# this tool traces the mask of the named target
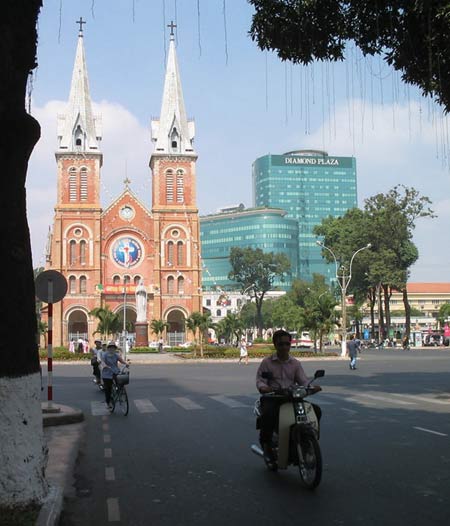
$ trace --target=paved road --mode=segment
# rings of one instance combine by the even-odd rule
[[[256,397],[254,382],[256,365],[219,364],[136,366],[132,369],[132,380],[128,390],[131,402],[130,416],[106,415],[101,405],[102,395],[89,380],[89,367],[74,365],[57,366],[55,372],[55,398],[62,402],[77,405],[85,411],[87,422],[86,432],[77,464],[74,495],[67,500],[61,521],[62,526],[117,524],[139,525],[269,525],[309,521],[315,524],[344,525],[446,525],[450,523],[448,492],[450,483],[450,351],[445,351],[375,351],[364,353],[356,371],[350,371],[346,361],[305,362],[306,371],[311,375],[316,368],[326,368],[326,377],[320,381],[324,391],[314,398],[324,412],[321,442],[325,465],[322,484],[314,494],[302,489],[295,468],[275,474],[266,471],[260,459],[251,454],[248,446],[256,440],[252,405]]]

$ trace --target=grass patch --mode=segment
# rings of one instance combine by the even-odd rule
[[[158,348],[154,347],[134,347],[127,353],[130,354],[142,354],[155,353],[159,353]]]
[[[208,359],[238,359],[240,356],[239,348],[233,347],[208,346],[204,348],[203,354],[203,358]],[[264,358],[267,356],[272,355],[275,351],[272,347],[260,345],[248,348],[248,354],[249,358]],[[315,353],[312,351],[303,351],[291,350],[291,356],[300,359],[307,357],[320,358],[338,356],[338,354],[334,352],[320,353],[319,352]],[[184,353],[182,357],[188,359],[200,358],[200,349],[196,348],[196,354],[194,354],[194,350],[190,350],[188,353]]]
[[[69,352],[67,348],[63,347],[57,347],[53,349],[53,360],[64,361],[85,361],[91,359],[91,353],[73,353]],[[46,360],[48,356],[47,349],[40,349],[39,354],[40,360]]]
[[[37,504],[33,504],[23,507],[6,507],[0,506],[0,524],[3,526],[34,526],[37,520],[41,506]]]

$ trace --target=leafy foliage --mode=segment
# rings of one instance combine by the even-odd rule
[[[92,310],[89,314],[95,317],[99,320],[96,331],[94,331],[94,334],[101,334],[103,338],[107,338],[116,334],[121,331],[121,322],[119,316],[115,313],[107,306],[104,307],[98,307]]]
[[[347,43],[352,40],[364,55],[379,55],[390,65],[402,72],[402,78],[405,82],[418,86],[424,94],[430,95],[441,103],[446,110],[450,111],[450,3],[446,0],[433,1],[423,0],[412,1],[407,0],[248,0],[255,8],[250,34],[262,50],[275,50],[281,59],[307,64],[315,60],[343,61]]]
[[[152,319],[150,326],[151,327],[151,331],[152,333],[157,335],[158,336],[164,332],[164,330],[168,329],[169,328],[169,324],[165,321],[162,319],[156,320],[158,319]]]
[[[274,281],[277,277],[283,282],[285,274],[289,271],[291,266],[289,260],[285,254],[266,253],[259,249],[232,247],[230,254],[230,262],[232,269],[229,273],[228,278],[235,281],[242,286],[242,292],[247,291],[254,298],[256,307],[256,325],[258,329],[258,336],[262,336],[263,325],[262,308],[264,297],[268,291],[272,289]]]

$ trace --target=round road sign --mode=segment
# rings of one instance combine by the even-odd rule
[[[40,301],[48,303],[56,303],[62,300],[66,294],[68,286],[66,278],[59,272],[54,270],[49,270],[41,273],[37,276],[35,282],[36,295]]]

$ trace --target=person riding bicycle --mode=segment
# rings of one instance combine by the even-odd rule
[[[290,356],[291,340],[291,334],[284,330],[278,330],[274,332],[272,339],[276,353],[263,359],[257,371],[256,380],[256,386],[259,392],[263,394],[286,389],[294,384],[307,385],[311,382],[304,371],[300,361]],[[259,423],[260,435],[260,442],[265,455],[269,460],[273,460],[272,441],[273,432],[278,428],[279,407],[284,401],[279,398],[261,397],[261,415]],[[311,404],[319,422],[322,413],[320,407],[314,404]],[[317,392],[321,390],[320,386],[313,386],[314,392]]]
[[[108,409],[112,409],[111,400],[111,395],[114,378],[120,371],[118,364],[119,362],[125,365],[127,365],[126,361],[122,359],[122,358],[118,352],[118,347],[114,341],[110,341],[107,346],[107,350],[102,353],[101,362],[103,366],[102,371],[102,377],[104,386],[105,400]]]
[[[100,340],[95,340],[94,343],[95,347],[91,349],[91,364],[93,368],[94,381],[97,385],[101,385],[101,380],[100,365],[101,361],[102,343]]]

